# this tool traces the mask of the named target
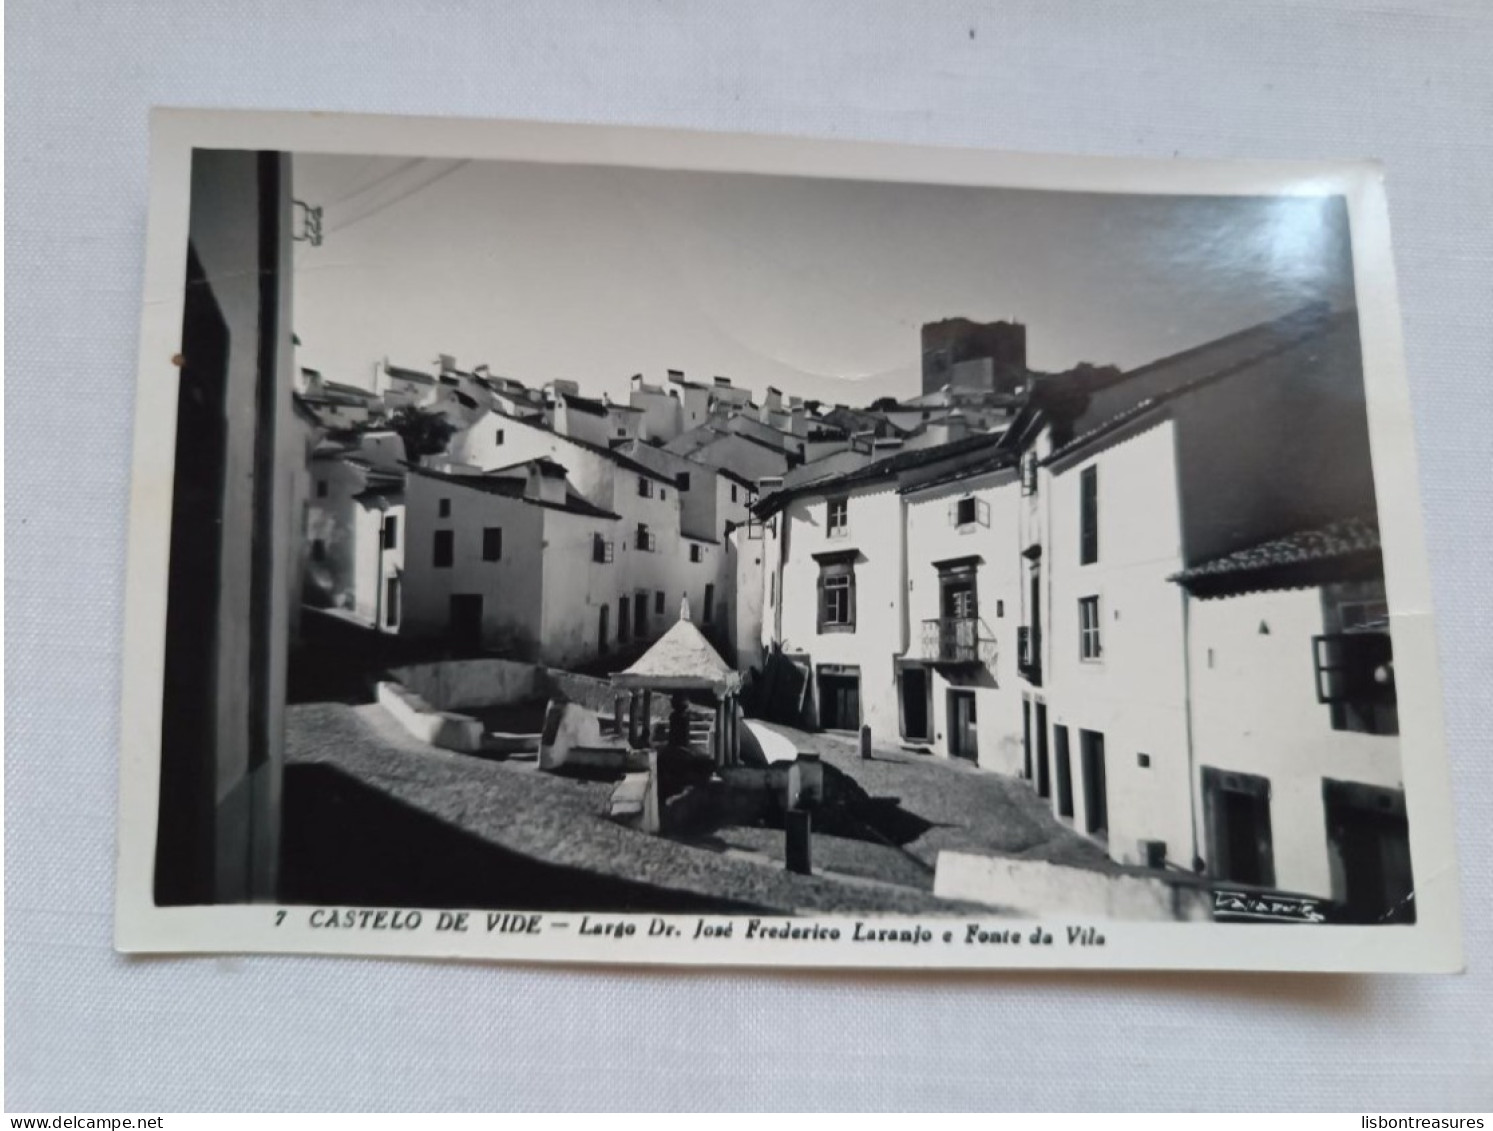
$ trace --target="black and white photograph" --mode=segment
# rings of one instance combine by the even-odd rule
[[[1381,186],[1372,167],[1154,166],[635,131],[445,123],[423,135],[419,123],[354,119],[357,129],[264,115],[159,117],[137,429],[126,707],[118,945],[124,950],[306,950],[638,962],[887,966],[1153,966],[1448,969],[1459,965],[1437,691]]]

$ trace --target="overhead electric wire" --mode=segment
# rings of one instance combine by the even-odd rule
[[[435,175],[375,207],[350,219],[326,227],[323,234],[329,234],[340,231],[369,218],[393,206],[406,200],[459,170],[470,162],[466,160],[460,160]]]
[[[363,185],[343,194],[334,200],[328,202],[327,207],[331,207],[346,202],[373,190],[393,178],[419,165],[425,159],[419,158],[414,158],[402,162],[394,168]]]

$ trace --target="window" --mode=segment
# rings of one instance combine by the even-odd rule
[[[323,562],[326,557],[326,546],[324,540],[320,539],[314,539],[311,544],[311,557],[314,562]]]
[[[483,529],[482,557],[484,561],[495,562],[502,559],[502,529],[498,527],[487,527]]]
[[[651,479],[645,476],[638,476],[638,496],[652,499],[654,492],[654,485]]]
[[[659,500],[666,500],[667,496],[666,489],[660,487],[658,494]]]
[[[1028,452],[1023,457],[1021,463],[1021,492],[1023,496],[1031,496],[1037,494],[1038,476],[1038,460],[1035,452]]]
[[[382,547],[388,550],[398,549],[398,518],[395,514],[384,517]]]
[[[1097,466],[1089,466],[1082,471],[1080,483],[1081,487],[1081,529],[1080,564],[1092,564],[1098,562],[1098,531]]]
[[[700,545],[692,542],[689,547],[689,560],[693,563],[699,563],[702,559],[702,551]]]
[[[496,430],[495,441],[497,445],[503,445],[505,438],[505,430],[500,428]]]
[[[621,644],[628,643],[630,636],[630,600],[624,596],[619,599],[617,641]]]
[[[1080,655],[1082,660],[1091,661],[1100,659],[1102,654],[1099,596],[1090,596],[1079,599]]]
[[[704,601],[703,618],[704,622],[708,624],[714,621],[715,590],[713,584],[707,582],[704,592]]]
[[[776,572],[769,574],[769,588],[768,603],[769,607],[775,606],[776,596]]]
[[[665,609],[665,594],[661,591],[655,592],[654,611],[657,615],[663,616]]]
[[[977,525],[990,526],[989,505],[987,501],[971,496],[951,501],[949,509],[949,523],[963,530],[968,530]]]
[[[438,503],[438,517],[449,517],[451,513],[451,503],[449,498],[441,498]]]
[[[830,499],[827,504],[827,535],[832,538],[848,536],[848,499]]]
[[[318,480],[316,486],[316,494],[318,498],[325,498],[328,494],[328,484],[326,480]]]
[[[730,498],[733,503],[738,501],[738,487],[733,483],[730,487]]]
[[[686,472],[680,472],[676,474],[676,488],[679,492],[684,493],[690,491],[691,487],[690,473]]]
[[[450,568],[453,562],[454,552],[454,532],[450,530],[439,530],[434,532],[433,553],[433,568]]]
[[[1312,638],[1318,702],[1330,706],[1332,727],[1336,730],[1373,734],[1393,735],[1398,733],[1397,702],[1391,639],[1386,631],[1348,631],[1340,633],[1320,635]]]
[[[855,628],[855,580],[853,564],[846,562],[822,563],[819,581],[819,607],[818,628],[820,632],[853,632]]]
[[[646,524],[638,523],[636,530],[635,543],[637,550],[644,552],[652,552],[656,549],[654,538]]]
[[[601,533],[593,533],[593,562],[602,563],[609,563],[613,561],[614,553],[613,543],[605,538]]]

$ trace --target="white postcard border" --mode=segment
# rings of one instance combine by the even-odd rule
[[[1382,169],[1375,164],[1127,159],[1015,154],[857,142],[601,126],[351,115],[167,109],[152,115],[149,205],[129,530],[122,706],[116,948],[129,953],[293,952],[578,963],[929,969],[1147,969],[1444,972],[1463,968],[1451,794],[1429,576]],[[1393,619],[1404,782],[1416,886],[1417,922],[1392,926],[1091,922],[1058,916],[1029,921],[973,918],[590,915],[588,923],[632,923],[631,936],[580,934],[583,914],[537,914],[538,930],[488,930],[488,910],[423,908],[414,928],[406,911],[338,907],[334,924],[351,912],[353,926],[312,925],[313,908],[265,904],[159,908],[152,903],[173,453],[169,424],[176,419],[176,354],[181,330],[191,151],[193,147],[530,161],[1072,191],[1180,195],[1343,195],[1347,200],[1385,573]],[[839,939],[747,936],[753,918],[771,926],[840,931]],[[857,940],[856,923],[866,930],[927,931],[927,940]],[[965,942],[970,924],[989,933],[1014,932],[1021,942]],[[733,926],[730,937],[695,935],[701,923]],[[467,915],[465,932],[451,927],[458,913]],[[678,934],[649,934],[662,923]],[[1044,929],[1052,944],[1030,941]]]

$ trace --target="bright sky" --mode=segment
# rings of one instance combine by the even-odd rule
[[[1052,371],[1083,361],[1132,367],[1324,299],[1339,308],[1353,304],[1346,215],[1339,200],[1114,196],[536,164],[299,155],[293,160],[295,196],[325,209],[323,246],[296,243],[295,301],[301,362],[337,380],[368,386],[376,359],[427,369],[441,352],[536,386],[557,377],[577,380],[588,395],[624,397],[632,373],[660,382],[671,367],[697,380],[726,375],[738,385],[851,403],[919,393],[920,325],[942,318],[1015,319],[1027,324],[1030,365]]]

